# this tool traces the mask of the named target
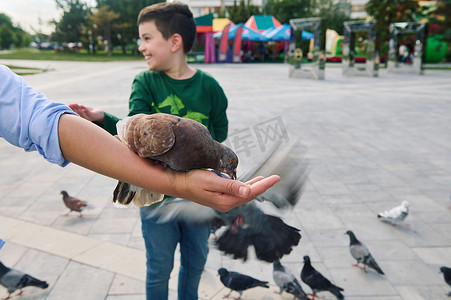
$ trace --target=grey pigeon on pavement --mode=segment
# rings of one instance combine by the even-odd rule
[[[292,251],[293,247],[297,245],[301,237],[298,229],[287,224],[278,216],[266,214],[259,206],[259,201],[268,201],[272,203],[279,209],[292,208],[299,199],[307,178],[307,165],[298,162],[289,154],[293,148],[289,146],[279,151],[273,151],[269,158],[256,170],[248,171],[245,176],[240,176],[240,180],[245,181],[259,175],[266,176],[270,174],[278,174],[281,178],[281,186],[272,188],[256,199],[233,209],[225,213],[219,212],[207,207],[186,200],[175,198],[168,198],[152,211],[152,216],[158,216],[161,222],[177,219],[189,222],[213,222],[222,224],[226,227],[215,241],[217,248],[235,259],[248,260],[248,248],[253,246],[258,259],[271,263]],[[226,175],[215,172],[221,176]]]
[[[384,275],[384,273],[378,265],[373,257],[365,245],[358,240],[355,235],[352,231],[348,230],[346,233],[350,238],[350,249],[351,255],[358,261],[354,266],[358,266],[359,264],[363,264],[362,270],[365,270],[365,265],[375,270],[380,274]]]
[[[313,267],[310,260],[309,256],[304,256],[304,264],[303,268],[301,272],[301,277],[302,281],[308,285],[312,290],[313,294],[311,295],[313,296],[312,300],[314,300],[316,293],[323,291],[329,291],[339,299],[345,299],[342,293],[343,289],[333,284]]]
[[[403,201],[400,205],[393,208],[389,210],[381,212],[378,214],[378,218],[382,219],[384,221],[389,222],[394,226],[404,221],[404,219],[408,216],[409,210],[409,202],[407,201]]]
[[[60,191],[63,196],[63,201],[66,207],[70,209],[65,215],[67,216],[70,212],[74,211],[79,213],[79,217],[82,217],[82,210],[87,206],[87,202],[71,196],[65,191]]]
[[[238,157],[231,149],[213,139],[207,127],[197,121],[173,115],[161,113],[151,114],[152,115],[139,114],[123,119],[117,123],[118,136],[121,141],[141,157],[151,159],[165,166],[177,171],[186,171],[194,169],[209,168],[226,174],[236,180],[236,170],[238,163]],[[140,188],[132,187],[127,183],[119,182],[113,194],[113,201],[125,205],[130,204]],[[162,199],[161,194],[151,194],[150,204],[141,200],[138,202],[146,206]]]
[[[237,272],[229,271],[224,268],[219,268],[218,272],[220,279],[224,286],[230,289],[230,292],[223,298],[228,298],[233,290],[239,293],[239,297],[235,299],[241,299],[242,293],[244,291],[251,288],[258,287],[269,288],[267,281],[261,281],[252,277]]]
[[[441,266],[443,267],[440,267],[440,272],[444,273],[443,274],[444,279],[446,283],[450,286],[451,286],[451,268],[445,266]],[[448,294],[449,297],[451,297],[451,290]]]
[[[295,296],[296,299],[301,299],[308,300],[307,294],[303,290],[300,284],[291,271],[282,265],[278,259],[273,264],[273,277],[274,281],[280,289],[279,294],[280,294],[284,291],[291,294]]]
[[[22,289],[29,286],[33,286],[45,289],[48,287],[48,283],[44,281],[39,280],[33,277],[18,270],[13,269],[5,266],[1,261],[0,264],[0,285],[4,286],[8,291],[8,296],[3,300],[9,299],[13,293],[17,290],[21,290],[18,295],[22,295]]]

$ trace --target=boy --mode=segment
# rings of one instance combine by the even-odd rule
[[[193,119],[205,125],[209,130],[213,138],[220,142],[226,140],[228,129],[228,120],[226,115],[227,99],[221,87],[210,75],[189,66],[186,59],[195,39],[196,27],[192,14],[187,5],[175,2],[159,3],[143,8],[138,17],[139,35],[142,41],[139,50],[143,54],[150,69],[135,76],[129,102],[129,116],[141,113],[151,114],[161,112]],[[168,298],[168,281],[173,266],[174,254],[177,244],[180,243],[181,261],[178,286],[178,299],[198,299],[197,290],[207,257],[210,229],[208,225],[190,224],[177,220],[164,223],[158,222],[158,216],[148,217],[155,206],[141,208],[142,231],[146,246],[147,266],[146,292],[148,300],[163,300]],[[71,105],[73,109],[81,115],[100,124],[112,134],[116,133],[115,125],[119,119],[107,113],[82,106]]]

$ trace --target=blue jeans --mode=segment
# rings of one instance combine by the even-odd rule
[[[174,261],[174,254],[177,244],[180,242],[181,264],[178,281],[178,300],[193,300],[198,299],[198,287],[208,254],[208,239],[210,232],[210,226],[203,224],[191,224],[181,221],[176,220],[163,223],[157,223],[158,216],[149,216],[148,212],[152,210],[152,207],[142,207],[140,210],[142,225],[142,231],[145,243],[146,250],[147,266],[146,289],[147,300],[164,300],[168,299],[168,284]]]

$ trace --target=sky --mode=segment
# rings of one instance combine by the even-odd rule
[[[48,34],[53,31],[53,26],[47,24],[53,19],[60,20],[62,13],[61,9],[57,9],[56,0],[0,0],[0,12],[8,15],[11,19],[14,25],[20,25],[21,28],[32,34],[36,32],[35,30]],[[91,3],[96,1],[86,0],[85,2]],[[41,22],[38,22],[40,18]]]

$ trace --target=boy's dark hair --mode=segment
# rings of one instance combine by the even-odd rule
[[[188,53],[192,48],[196,35],[196,25],[192,14],[187,5],[179,2],[161,2],[143,8],[139,13],[137,22],[138,26],[143,23],[149,21],[154,21],[157,28],[165,39],[167,39],[171,36],[176,33],[182,37],[184,53]]]

